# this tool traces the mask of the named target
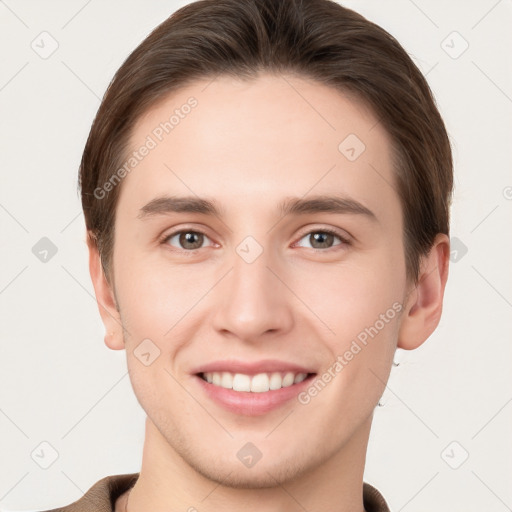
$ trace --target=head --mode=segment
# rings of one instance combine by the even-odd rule
[[[372,412],[383,390],[397,346],[411,350],[425,341],[439,323],[448,268],[449,209],[452,190],[452,163],[449,138],[426,81],[399,43],[381,28],[331,0],[204,0],[184,6],[154,30],[124,62],[109,86],[93,124],[80,166],[80,184],[88,237],[91,274],[111,349],[126,348],[131,380],[139,402],[165,442],[204,476],[223,479],[236,468],[231,485],[267,485],[268,471],[282,481],[318,465],[369,429]],[[305,367],[315,375],[296,402],[261,415],[242,415],[222,409],[203,395],[196,371],[213,360],[248,360],[277,359]],[[249,440],[264,454],[260,463],[245,474],[235,454]],[[152,353],[150,365],[144,365],[136,354],[141,344]],[[286,414],[287,407],[295,411],[270,437],[268,433]],[[311,432],[333,432],[328,440]]]

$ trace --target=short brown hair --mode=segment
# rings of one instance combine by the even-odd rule
[[[260,71],[293,73],[354,95],[370,107],[391,137],[395,158],[395,186],[401,201],[404,223],[404,241],[407,279],[418,282],[420,257],[429,252],[437,233],[449,233],[449,213],[453,184],[452,154],[446,129],[426,80],[401,45],[386,31],[357,13],[330,0],[200,0],[182,7],[156,28],[129,56],[116,73],[105,94],[90,131],[80,165],[79,184],[88,235],[97,245],[107,280],[111,272],[116,207],[120,186],[115,186],[99,199],[95,191],[111,178],[126,159],[131,131],[139,118],[160,99],[195,80],[225,74],[247,79],[255,78]]]

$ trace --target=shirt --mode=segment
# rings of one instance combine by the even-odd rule
[[[132,473],[104,477],[91,487],[81,498],[67,506],[45,511],[42,512],[114,512],[115,502],[119,496],[135,485],[140,473]],[[363,501],[366,512],[390,512],[387,504],[380,492],[374,487],[364,481],[363,486]]]

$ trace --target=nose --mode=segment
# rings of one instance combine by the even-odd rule
[[[286,285],[286,277],[264,249],[257,259],[249,263],[242,257],[234,253],[232,269],[216,288],[214,326],[217,332],[228,333],[244,341],[258,341],[265,333],[283,334],[291,330],[293,323],[292,306],[293,294]]]

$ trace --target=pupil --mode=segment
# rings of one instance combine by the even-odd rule
[[[195,244],[193,239],[201,236],[203,236],[199,233],[191,232],[187,232],[182,234],[180,238],[180,242],[184,247],[193,249],[200,248],[202,240],[199,238],[199,242],[196,240]],[[193,246],[194,247],[187,246],[187,244],[192,244]]]
[[[194,249],[200,247],[202,241],[200,233],[190,232],[186,232],[181,235],[180,240],[180,244],[185,245],[190,243],[195,247],[191,247]],[[328,243],[332,241],[333,235],[329,233],[317,232],[312,235],[314,241],[313,246],[318,243],[322,247],[328,246]],[[194,244],[194,238],[196,238],[196,242]]]
[[[329,233],[324,233],[320,232],[318,233],[314,233],[313,235],[315,242],[319,242],[322,247],[328,246],[327,242],[331,241],[333,235]],[[313,243],[313,247],[315,247]]]

